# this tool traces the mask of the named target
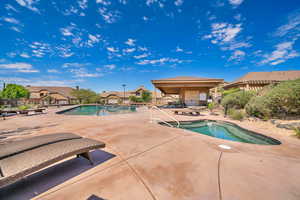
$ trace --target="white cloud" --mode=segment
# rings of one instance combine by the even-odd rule
[[[118,11],[113,11],[108,9],[104,7],[100,8],[98,10],[100,14],[105,22],[111,24],[111,23],[115,23],[120,17],[120,12]]]
[[[9,23],[16,24],[20,24],[20,23],[17,19],[10,17],[6,17],[4,18],[3,19],[3,20]]]
[[[17,70],[24,69],[32,69],[32,65],[27,63],[15,63],[13,64],[0,64],[0,69],[19,69]]]
[[[103,66],[107,69],[112,70],[116,68],[116,65],[115,64],[112,64],[108,65]]]
[[[39,72],[38,70],[34,69],[33,68],[31,64],[25,63],[13,63],[11,64],[0,64],[0,69],[16,70],[16,72],[25,73],[32,73]]]
[[[78,4],[80,8],[84,10],[85,9],[88,7],[88,0],[78,0]]]
[[[234,6],[238,6],[244,1],[242,0],[229,0],[229,3]]]
[[[231,56],[230,55],[229,61],[233,60],[237,62],[241,61],[243,58],[244,60],[244,58],[246,54],[245,52],[240,50],[236,50],[236,52],[235,50]]]
[[[23,52],[25,53],[21,53],[20,56],[24,58],[30,58],[30,57],[27,53]]]
[[[125,43],[126,44],[130,46],[135,46],[135,44],[136,40],[129,38],[128,39]]]
[[[72,30],[74,29],[74,26],[68,26],[64,28],[60,28],[60,31],[62,35],[67,36],[73,36]]]
[[[232,41],[238,34],[242,29],[241,26],[241,24],[236,24],[236,25],[225,23],[213,23],[211,26],[212,30],[211,34],[207,35],[204,36],[204,39],[211,39],[211,41],[213,44],[222,43],[226,43]]]
[[[178,52],[183,52],[183,49],[178,46],[177,46],[175,51]]]
[[[182,5],[184,1],[182,0],[175,0],[174,4],[177,6],[181,6]]]
[[[69,68],[73,67],[78,68],[83,67],[89,64],[87,63],[64,63],[62,66],[62,68]]]
[[[263,57],[265,58],[258,64],[266,64],[277,65],[277,64],[285,62],[286,60],[300,56],[300,54],[296,51],[293,49],[294,41],[290,42],[284,42],[280,43],[275,46],[275,50],[269,54],[265,54]]]
[[[92,73],[88,72],[85,68],[78,68],[74,69],[70,69],[69,71],[74,74],[74,77],[79,77],[83,78],[86,77],[88,78],[99,77],[103,75],[99,73]]]
[[[20,33],[23,32],[17,27],[13,26],[9,28],[12,30]]]
[[[16,0],[16,1],[19,5],[27,8],[35,12],[39,12],[39,11],[36,7],[32,6],[36,4],[40,1],[38,0]]]
[[[178,58],[174,58],[164,57],[166,58],[155,59],[149,60],[151,59],[145,59],[138,62],[137,64],[142,65],[150,65],[148,64],[155,65],[162,65],[168,63],[177,63],[177,64],[185,62],[185,61],[177,59]]]
[[[156,4],[161,8],[165,7],[164,6],[164,5],[163,1],[159,0],[146,0],[146,4],[147,6],[151,6],[152,4]]]
[[[281,26],[276,30],[274,35],[277,37],[288,37],[294,40],[298,39],[300,36],[299,31],[300,33],[300,9],[297,10],[288,16],[287,23]]]
[[[75,84],[75,83],[82,82],[82,80],[81,79],[71,80],[49,80],[47,81],[40,78],[35,78],[29,79],[17,77],[0,77],[0,81],[1,80],[5,82],[14,83],[24,85],[41,86],[71,86]]]
[[[144,47],[138,47],[138,50],[143,51],[148,51],[148,48]]]
[[[55,69],[48,69],[47,72],[50,73],[59,73],[59,71]]]
[[[128,49],[123,49],[123,52],[126,53],[131,53],[135,51],[137,49],[133,48],[126,48]]]
[[[101,38],[102,37],[98,34],[94,35],[90,34],[88,34],[88,38],[89,38],[87,42],[87,44],[89,47],[93,47],[95,43],[96,44],[99,43]]]
[[[148,21],[150,19],[146,16],[144,16],[141,18],[145,21]]]
[[[117,48],[111,47],[107,47],[106,49],[110,52],[111,52],[115,53],[119,51]]]
[[[112,3],[108,0],[96,0],[96,3],[101,4],[105,6],[107,6],[111,4]]]
[[[19,11],[12,6],[13,5],[7,4],[6,3],[5,9],[8,10],[14,10],[12,11],[17,12]]]
[[[145,53],[143,54],[134,56],[134,58],[139,59],[141,59],[149,56],[149,54]]]

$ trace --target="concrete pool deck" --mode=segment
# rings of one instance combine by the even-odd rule
[[[0,132],[7,136],[11,140],[36,135],[51,133],[70,132],[105,142],[107,147],[101,151],[92,152],[97,165],[92,167],[84,160],[72,158],[55,165],[7,187],[0,189],[0,199],[26,199],[30,198],[39,199],[135,199],[141,200],[152,199],[161,200],[170,199],[174,200],[191,199],[207,199],[238,200],[269,199],[296,200],[300,199],[300,140],[289,136],[290,132],[276,128],[263,122],[234,122],[245,128],[265,134],[281,141],[282,145],[260,145],[241,143],[218,139],[184,130],[162,126],[158,124],[149,122],[149,113],[145,110],[132,114],[121,114],[102,117],[61,115],[55,114],[55,110],[49,110],[48,114],[24,117],[12,117],[0,122]],[[174,116],[179,120],[213,119],[224,120],[223,116],[212,116],[207,113],[202,116],[196,117]],[[223,150],[217,146],[221,144],[232,146],[231,150]]]

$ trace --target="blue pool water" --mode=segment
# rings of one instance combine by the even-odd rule
[[[136,107],[134,106],[109,106],[91,105],[85,105],[77,107],[65,111],[59,112],[59,114],[74,115],[86,115],[99,116],[103,116],[115,114],[128,113],[136,112]]]
[[[220,121],[206,120],[203,120],[199,121],[190,121],[180,122],[180,128],[188,130],[202,134],[222,139],[234,141],[248,143],[266,145],[277,145],[281,144],[281,142],[277,140],[267,136],[244,129],[234,124],[226,122]],[[176,122],[168,122],[175,125],[176,125]]]

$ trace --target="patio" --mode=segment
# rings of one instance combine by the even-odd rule
[[[235,199],[290,199],[300,199],[300,144],[299,140],[289,136],[291,132],[282,129],[276,128],[267,122],[253,122],[247,121],[237,123],[241,126],[275,138],[281,141],[282,145],[266,146],[226,141],[179,129],[166,127],[153,123],[149,123],[149,114],[146,108],[137,113],[106,116],[105,117],[57,115],[53,109],[48,114],[24,117],[14,117],[0,122],[1,137],[5,131],[9,139],[13,139],[49,133],[70,132],[105,142],[107,146],[103,151],[99,150],[92,152],[96,165],[91,167],[85,160],[72,158],[41,171],[25,179],[0,190],[0,199],[26,199],[30,198],[41,199],[169,199],[226,199],[230,200]],[[212,119],[224,120],[223,116],[212,116],[205,114],[197,117],[175,116],[178,120]],[[232,150],[223,150],[218,147],[219,143],[231,146]]]

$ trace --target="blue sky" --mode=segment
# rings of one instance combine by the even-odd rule
[[[140,85],[144,85],[152,90],[150,80],[178,76],[193,76],[219,78],[223,78],[227,81],[231,81],[251,71],[300,70],[300,5],[299,0],[276,1],[272,0],[213,0],[207,1],[191,0],[56,0],[0,0],[0,36],[1,40],[0,57],[0,82],[15,83],[29,85],[79,86],[92,89],[98,92],[105,90],[120,90],[123,83],[127,84],[127,89],[133,89]]]

